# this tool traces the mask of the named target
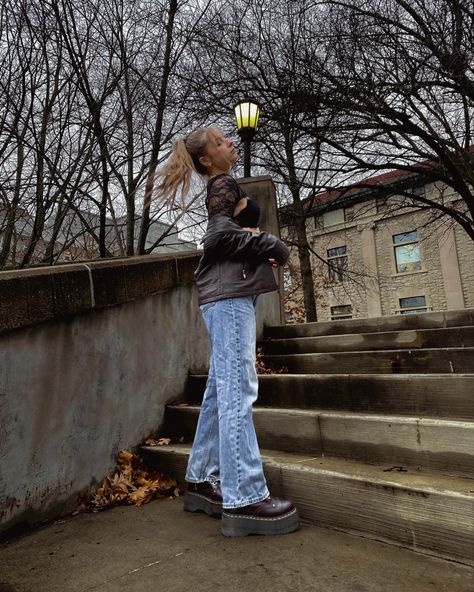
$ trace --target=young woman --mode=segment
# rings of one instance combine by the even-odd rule
[[[185,510],[205,512],[212,515],[221,515],[221,530],[225,536],[243,536],[249,534],[273,535],[291,532],[298,527],[298,513],[291,502],[271,497],[265,479],[252,416],[252,405],[257,398],[258,384],[255,366],[256,331],[255,306],[258,295],[278,289],[271,267],[285,264],[289,254],[287,247],[276,236],[258,230],[260,211],[256,203],[246,196],[229,171],[238,158],[232,140],[226,139],[217,128],[206,128],[197,130],[175,143],[171,157],[161,172],[160,192],[173,202],[180,184],[185,195],[189,189],[192,172],[208,178],[206,205],[208,213],[208,225],[203,241],[204,251],[196,273],[200,307],[211,342],[210,368],[194,441],[186,472],[187,489],[184,505]]]

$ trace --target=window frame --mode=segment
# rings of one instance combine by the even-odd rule
[[[414,296],[410,296],[398,297],[398,312],[402,315],[429,312],[428,300],[425,294],[421,294]],[[415,298],[424,298],[424,305],[408,306],[402,306],[402,301],[412,299]]]
[[[344,283],[344,279],[345,274],[348,270],[348,256],[347,245],[341,245],[341,246],[329,248],[326,251],[326,260],[330,265],[328,265],[328,281],[332,284],[339,284]],[[335,251],[339,249],[344,249],[344,252],[333,255],[329,255],[330,251]],[[344,261],[343,266],[340,266],[335,263],[340,261]],[[337,271],[333,268],[337,267]],[[341,279],[337,279],[336,275],[337,276]]]
[[[392,234],[392,249],[395,273],[398,275],[401,275],[423,271],[423,269],[419,235],[417,229],[411,231],[394,234]],[[419,259],[415,262],[419,264],[419,268],[415,269],[407,269],[405,270],[399,269],[399,265],[397,259],[397,249],[399,249],[407,246],[408,245],[417,245]],[[416,240],[407,240],[399,242],[396,242],[396,237],[405,235],[407,236],[414,233],[416,234]]]
[[[353,310],[351,302],[350,304],[338,305],[330,306],[330,311],[331,321],[344,320],[352,320],[353,318]],[[348,307],[350,308],[350,312],[348,311],[339,313],[335,313],[333,309],[342,308],[344,307]]]

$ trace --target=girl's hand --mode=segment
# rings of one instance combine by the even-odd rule
[[[244,227],[243,230],[255,233],[259,233],[260,231],[259,227]]]
[[[277,268],[279,266],[276,260],[272,258],[270,258],[269,260],[268,258],[268,262],[273,266],[271,267]]]

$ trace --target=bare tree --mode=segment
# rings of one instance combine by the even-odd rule
[[[80,256],[109,256],[113,253],[133,255],[137,241],[138,209],[145,202],[145,218],[140,238],[146,240],[149,225],[166,214],[159,204],[151,201],[156,168],[167,153],[173,136],[186,130],[195,116],[187,102],[188,90],[176,77],[177,72],[193,70],[193,60],[186,48],[208,6],[197,0],[160,1],[144,0],[44,0],[1,0],[0,63],[0,236],[0,267],[8,264],[24,266],[40,262],[54,264],[66,249]],[[73,240],[83,240],[84,248],[74,249]],[[122,231],[125,219],[127,229],[124,242]],[[71,213],[77,220],[77,225],[71,221]]]
[[[91,0],[80,0],[80,3],[69,0],[51,0],[51,6],[56,17],[56,23],[61,35],[79,89],[89,112],[90,122],[98,149],[100,198],[96,200],[99,208],[100,219],[99,238],[99,250],[101,258],[107,256],[105,241],[107,206],[110,202],[110,147],[108,143],[107,121],[114,113],[112,105],[108,104],[108,99],[112,104],[115,100],[114,93],[123,74],[123,65],[116,57],[116,50],[103,40],[110,32],[109,18],[113,18],[114,11],[113,1],[109,4],[98,3]]]
[[[23,19],[19,18],[15,27],[8,27],[6,22],[11,21],[13,12],[8,12],[11,7],[8,3],[2,3],[0,35],[2,49],[1,56],[0,98],[1,104],[0,139],[0,175],[1,180],[0,189],[2,220],[0,228],[3,232],[3,237],[0,249],[0,268],[5,265],[10,254],[15,233],[15,225],[22,193],[23,170],[25,165],[25,135],[28,127],[21,120],[21,116],[28,97],[28,91],[26,83],[29,59],[23,59],[31,57],[31,51],[25,55],[22,40],[25,23]]]
[[[306,50],[297,64],[296,89],[292,95],[297,108],[307,116],[301,127],[317,136],[346,163],[342,171],[338,161],[334,166],[340,170],[337,183],[327,184],[326,188],[339,189],[339,196],[357,188],[374,187],[366,179],[371,173],[392,170],[421,177],[427,182],[439,182],[441,189],[438,195],[433,197],[398,186],[395,193],[405,198],[403,205],[434,211],[433,220],[441,215],[453,219],[474,241],[474,153],[472,145],[472,120],[474,112],[474,11],[469,0],[387,0],[381,3],[375,0],[330,0],[319,4],[315,9],[320,14],[306,40]],[[316,118],[332,115],[335,106],[340,112],[337,125],[324,128],[324,133],[315,123]],[[447,200],[444,186],[457,193],[462,202],[461,208]],[[394,188],[380,186],[379,192],[387,197],[394,195]]]

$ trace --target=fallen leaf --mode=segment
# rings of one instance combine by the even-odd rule
[[[87,504],[87,508],[94,513],[115,505],[124,504],[140,506],[148,502],[155,497],[159,498],[176,497],[179,493],[176,480],[156,471],[150,471],[139,456],[124,450],[118,453],[117,458],[118,469],[113,475],[105,477],[103,482],[92,499]],[[160,438],[155,445],[164,445],[169,444],[170,438]]]
[[[117,460],[119,464],[124,464],[126,465],[131,464],[132,460],[134,457],[133,453],[130,452],[126,450],[123,450],[119,452],[117,456]]]
[[[151,446],[156,446],[167,445],[171,442],[171,438],[161,438],[157,439],[151,438],[147,438],[149,439],[145,440],[145,444]]]

